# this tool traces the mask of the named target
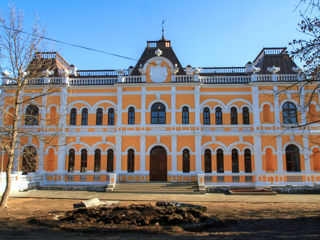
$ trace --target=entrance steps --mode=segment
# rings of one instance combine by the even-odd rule
[[[144,183],[117,183],[113,189],[112,193],[137,193],[158,194],[167,194],[165,193],[172,194],[201,194],[205,193],[202,191],[200,192],[197,183],[181,183],[159,182],[146,182]]]

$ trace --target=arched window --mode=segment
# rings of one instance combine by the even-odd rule
[[[295,104],[294,104],[290,102],[287,102],[283,104],[282,108],[283,124],[297,124],[297,110]]]
[[[271,110],[269,105],[267,104],[266,103],[263,107],[263,123],[270,123],[271,121]]]
[[[81,152],[81,161],[80,172],[86,172],[87,170],[87,151],[86,149],[82,149]]]
[[[287,146],[286,149],[286,167],[288,172],[300,172],[300,155],[299,150],[297,147],[297,146],[290,144],[292,145]]]
[[[219,173],[223,173],[224,171],[224,160],[223,151],[222,149],[218,149],[216,153],[217,167],[217,172]]]
[[[36,166],[37,162],[36,157],[37,159],[37,152],[35,147],[31,146],[26,146],[23,152],[22,159],[22,173],[25,174],[29,173],[30,172],[35,172],[36,170]]]
[[[183,172],[185,173],[189,173],[190,171],[190,151],[188,149],[184,149],[183,152]]]
[[[69,159],[68,168],[68,172],[72,172],[74,171],[75,161],[75,151],[74,149],[70,149],[69,152]]]
[[[232,173],[239,173],[239,166],[238,151],[235,149],[233,149],[232,152]]]
[[[89,109],[85,108],[82,110],[82,114],[81,125],[88,125],[88,110]]]
[[[249,111],[248,107],[243,107],[242,111],[243,123],[244,124],[250,124],[250,118]]]
[[[26,109],[25,124],[26,125],[38,125],[39,110],[37,106],[33,105],[29,105]]]
[[[112,108],[111,107],[108,111],[108,125],[115,125],[114,120],[114,109]]]
[[[205,152],[205,173],[210,173],[212,172],[212,168],[211,155],[211,151],[210,149],[206,149]]]
[[[77,111],[75,108],[72,108],[70,114],[70,125],[76,125]]]
[[[94,172],[100,172],[101,168],[101,151],[100,149],[96,149],[95,151],[94,160]]]
[[[210,125],[210,111],[208,107],[205,107],[203,110],[203,124],[206,125]]]
[[[110,148],[107,152],[107,172],[113,172],[113,167],[114,155],[114,151],[111,149]]]
[[[189,108],[186,106],[185,105],[182,109],[182,124],[189,124]]]
[[[98,108],[96,111],[96,125],[103,125],[103,110],[102,108]]]
[[[231,120],[231,124],[238,124],[237,111],[236,107],[232,107],[231,110],[230,114]]]
[[[247,148],[244,152],[244,156],[245,170],[246,173],[251,173],[252,171],[251,155],[251,151],[248,149]]]
[[[164,104],[160,103],[156,103],[152,105],[151,110],[151,124],[166,124],[166,109]]]
[[[135,124],[135,111],[134,107],[129,107],[128,112],[128,124]]]
[[[133,149],[129,149],[127,155],[127,171],[130,172],[134,172],[134,151]]]
[[[222,109],[219,107],[218,106],[215,110],[215,115],[216,125],[222,125],[223,123],[222,113]]]

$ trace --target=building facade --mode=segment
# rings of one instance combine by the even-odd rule
[[[156,181],[179,182],[196,182],[200,185],[208,187],[221,186],[252,186],[314,185],[320,182],[319,124],[315,123],[296,129],[297,124],[302,125],[310,118],[316,118],[319,108],[320,101],[318,92],[307,109],[300,107],[313,90],[307,87],[301,89],[292,83],[301,81],[300,70],[287,54],[284,48],[265,48],[260,52],[255,60],[242,67],[182,67],[171,46],[171,42],[163,38],[158,41],[149,41],[136,66],[123,70],[77,70],[75,66],[68,63],[57,53],[39,53],[36,57],[38,61],[54,61],[54,67],[44,72],[44,77],[31,80],[23,95],[25,99],[50,88],[54,89],[53,93],[37,98],[23,106],[22,110],[26,115],[21,121],[21,127],[38,136],[26,135],[19,138],[20,147],[17,151],[14,166],[16,179],[43,185],[112,185],[123,182],[143,182]],[[9,112],[13,110],[9,102],[14,93],[15,83],[9,78],[4,78],[2,87],[3,107]],[[10,118],[3,113],[1,117],[4,125],[10,125]],[[2,172],[7,161],[6,153],[2,150]],[[45,141],[39,140],[40,135]]]

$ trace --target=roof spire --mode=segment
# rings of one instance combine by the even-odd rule
[[[164,27],[165,19],[163,19],[162,22],[162,39],[164,40],[165,39],[164,36]]]

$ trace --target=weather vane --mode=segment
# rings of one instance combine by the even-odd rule
[[[162,39],[164,39],[164,27],[165,19],[163,19],[162,22]]]

